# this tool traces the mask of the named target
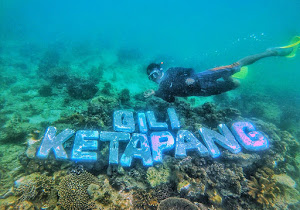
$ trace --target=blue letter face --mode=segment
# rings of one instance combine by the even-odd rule
[[[138,122],[140,133],[147,133],[148,131],[146,119],[146,117],[144,113],[138,113]]]
[[[205,128],[204,127],[199,129],[200,134],[202,137],[207,147],[210,154],[213,158],[219,157],[221,153],[220,152],[220,151],[214,142],[215,141],[216,142],[223,147],[227,149],[231,152],[233,153],[237,153],[241,151],[241,148],[238,143],[225,124],[220,124],[218,127],[219,129],[223,135],[222,135],[215,131]]]
[[[180,123],[178,119],[177,115],[174,108],[168,108],[167,110],[169,117],[172,129],[175,130],[179,130],[180,128]]]
[[[98,145],[99,133],[100,132],[96,131],[81,130],[76,132],[72,153],[72,155],[71,159],[75,161],[82,162],[92,162],[97,160],[97,153],[95,152],[85,151],[88,150],[98,150]]]
[[[183,158],[187,156],[186,153],[187,150],[192,150],[197,151],[200,156],[208,156],[208,154],[209,154],[207,149],[191,132],[186,130],[179,130],[177,134],[175,152],[175,157],[178,158]]]
[[[38,151],[37,156],[37,157],[42,158],[47,158],[51,149],[55,150],[54,151],[55,157],[58,159],[68,159],[66,151],[64,149],[62,144],[72,136],[72,135],[76,132],[70,129],[66,129],[62,132],[56,136],[55,137],[56,132],[56,128],[51,126],[47,129],[41,145]]]
[[[163,156],[163,151],[165,151],[173,149],[174,145],[174,139],[170,132],[166,131],[162,131],[164,132],[155,132],[151,133],[150,138],[151,138],[152,150],[153,160],[157,162],[162,162]]]
[[[166,130],[168,129],[168,125],[164,122],[163,123],[161,122],[157,122],[153,111],[147,111],[146,114],[149,127],[152,130],[158,131],[161,130]]]
[[[100,140],[103,141],[110,141],[110,145],[109,160],[109,164],[118,164],[119,160],[118,161],[119,149],[119,141],[127,141],[130,139],[130,135],[129,133],[117,132],[110,132],[102,131],[104,132],[100,132]]]
[[[127,132],[131,133],[135,131],[135,124],[133,116],[133,112],[124,110],[119,110],[114,112],[113,123],[115,132],[116,131],[123,132]]]
[[[267,138],[262,134],[258,131],[256,131],[254,126],[249,122],[237,122],[232,125],[232,131],[235,136],[241,145],[246,149],[252,151],[258,151],[268,149],[269,145]]]
[[[134,133],[123,154],[120,161],[122,166],[126,167],[130,167],[133,158],[138,158],[142,159],[144,167],[145,166],[152,166],[153,164],[152,156],[151,155],[150,146],[146,135],[144,134],[138,134]],[[140,143],[140,148],[138,148],[138,143]]]

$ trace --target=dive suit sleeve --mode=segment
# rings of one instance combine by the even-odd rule
[[[154,95],[157,97],[161,98],[166,101],[170,103],[174,102],[175,101],[175,97],[173,95],[161,93],[163,92],[159,90],[156,90]]]

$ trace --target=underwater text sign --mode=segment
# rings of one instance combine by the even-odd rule
[[[152,166],[154,162],[162,162],[164,152],[171,150],[175,148],[175,157],[178,158],[186,157],[188,151],[196,151],[201,156],[206,156],[210,155],[214,158],[219,157],[221,153],[216,143],[233,153],[238,153],[242,150],[240,144],[246,149],[252,151],[259,151],[269,148],[268,139],[249,122],[236,122],[232,124],[231,131],[224,123],[218,126],[220,133],[204,127],[200,128],[199,132],[203,140],[203,145],[189,130],[180,130],[180,123],[174,108],[167,108],[171,130],[166,122],[157,122],[153,111],[149,111],[137,114],[137,120],[133,117],[133,112],[125,110],[119,110],[114,112],[113,122],[114,132],[91,130],[80,130],[76,132],[71,156],[71,160],[78,162],[90,162],[97,161],[98,142],[110,142],[109,151],[109,164],[120,164],[125,167],[131,166],[133,158],[140,158],[145,166]],[[52,149],[57,159],[68,159],[68,156],[63,146],[64,142],[74,135],[75,131],[67,128],[56,136],[56,128],[51,126],[47,130],[37,154],[37,158],[47,158]],[[128,142],[125,151],[119,159],[119,142]],[[134,133],[136,124],[136,120],[139,129],[139,133]]]

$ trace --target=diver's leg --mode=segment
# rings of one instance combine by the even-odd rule
[[[257,54],[248,56],[239,60],[238,63],[242,66],[244,66],[252,64],[257,61],[263,58],[273,56],[285,56],[291,53],[293,49],[291,48],[271,48],[269,49],[268,49],[264,52]]]
[[[203,88],[202,92],[204,93],[204,96],[218,95],[219,94],[232,90],[237,88],[240,84],[237,80],[233,79],[234,80],[219,81],[215,81],[204,87]]]
[[[222,78],[225,80],[231,80],[231,76],[236,73],[240,71],[241,67],[244,66],[252,64],[257,61],[263,58],[273,56],[285,56],[291,53],[293,49],[291,48],[270,48],[265,51],[265,52],[245,57],[234,63],[230,65],[213,68],[202,72],[197,73],[197,76],[202,79],[207,80],[216,80],[220,78]]]
[[[197,73],[197,77],[201,79],[202,80],[210,81],[214,81],[221,78],[224,78],[224,80],[228,80],[225,78],[228,78],[234,74],[240,71],[241,65],[237,62],[230,65],[218,67],[201,72]]]

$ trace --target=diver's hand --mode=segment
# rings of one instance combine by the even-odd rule
[[[190,85],[194,84],[195,80],[192,78],[187,78],[185,81],[186,84],[189,85]]]
[[[144,97],[147,98],[155,94],[155,91],[152,89],[148,90],[144,92]]]

